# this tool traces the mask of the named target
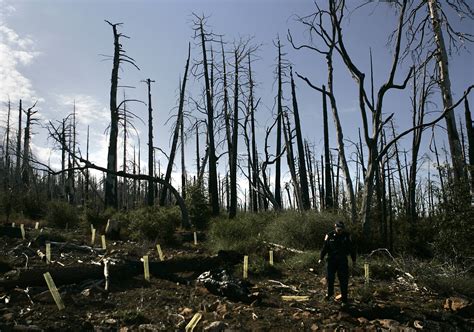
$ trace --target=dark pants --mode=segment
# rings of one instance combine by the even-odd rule
[[[341,290],[342,300],[344,302],[346,302],[348,297],[348,285],[349,275],[348,262],[347,257],[329,257],[328,261],[327,272],[328,296],[334,296],[334,285],[336,273],[337,272]]]

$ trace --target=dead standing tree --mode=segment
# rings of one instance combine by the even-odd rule
[[[474,18],[474,12],[470,6],[470,2],[463,0],[449,1],[427,0],[411,1],[412,6],[407,19],[408,27],[406,37],[406,45],[402,58],[409,56],[419,63],[420,67],[430,60],[435,59],[435,66],[434,70],[437,83],[441,91],[441,97],[444,110],[448,109],[452,111],[445,113],[446,128],[448,139],[455,185],[461,185],[461,189],[467,189],[467,183],[462,181],[465,174],[462,146],[456,126],[453,106],[454,102],[451,89],[451,82],[449,72],[449,60],[448,55],[459,52],[468,43],[474,42],[474,37],[470,31],[466,32],[455,30],[463,24],[452,24],[453,17],[459,18],[459,22],[471,23]],[[454,15],[448,15],[450,10]]]
[[[312,84],[309,79],[296,73],[297,76],[305,81],[309,86],[323,94],[323,102],[326,103],[325,98],[329,97],[337,138],[339,159],[345,180],[345,187],[349,197],[351,221],[354,223],[357,217],[356,208],[356,200],[353,185],[345,152],[344,136],[339,116],[334,89],[333,60],[333,56],[336,46],[336,40],[337,30],[335,25],[332,23],[328,29],[324,28],[326,20],[331,20],[331,16],[330,12],[321,9],[317,6],[317,11],[309,16],[298,18],[298,21],[308,28],[310,35],[312,41],[314,37],[318,37],[322,42],[326,49],[314,46],[314,43],[300,45],[296,46],[289,30],[288,33],[288,38],[293,47],[298,50],[303,49],[308,49],[326,57],[326,61],[328,74],[327,75],[327,91]],[[328,169],[328,164],[324,169]],[[328,155],[326,159],[330,159]]]
[[[10,135],[11,127],[10,129],[11,102],[9,98],[8,103],[7,119],[6,126],[6,131],[5,152],[5,176],[4,187],[5,193],[8,189],[9,191],[10,183],[10,176],[11,178],[10,169]]]
[[[119,111],[121,104],[117,105],[117,91],[119,78],[118,74],[121,63],[128,63],[139,70],[139,67],[135,64],[135,60],[127,55],[120,41],[120,38],[130,38],[122,33],[119,33],[117,29],[123,23],[116,23],[114,24],[106,20],[104,21],[112,27],[114,39],[114,46],[113,65],[111,77],[110,102],[110,113],[111,117],[109,137],[109,143],[107,157],[107,171],[105,182],[105,205],[109,207],[118,208],[117,171],[117,166],[118,160],[117,149],[119,126]],[[125,100],[120,103],[126,102]]]
[[[37,119],[34,118],[34,115],[38,112],[33,110],[36,105],[36,101],[32,106],[25,111],[26,119],[24,141],[22,165],[22,175],[21,173],[22,180],[22,184],[28,187],[30,183],[30,175],[31,171],[29,163],[30,155],[30,151],[31,129],[31,125],[37,122]]]
[[[374,177],[378,162],[379,155],[378,150],[380,136],[385,125],[393,116],[391,114],[385,121],[382,117],[383,102],[385,96],[388,91],[395,89],[401,90],[405,88],[413,71],[412,67],[401,85],[394,83],[395,77],[397,71],[400,58],[400,48],[403,29],[404,28],[405,12],[407,4],[407,0],[402,2],[398,19],[398,26],[396,32],[396,36],[392,62],[387,80],[378,90],[376,100],[372,103],[369,99],[364,85],[365,75],[353,61],[346,48],[343,36],[342,25],[342,21],[344,17],[345,1],[336,2],[329,1],[329,12],[331,19],[331,24],[335,28],[336,36],[336,41],[335,48],[341,57],[347,68],[358,85],[358,93],[359,105],[363,123],[363,130],[365,141],[368,151],[367,169],[364,181],[365,185],[362,194],[362,199],[360,211],[360,215],[365,236],[370,236],[371,232],[371,221],[370,217],[374,187]],[[370,109],[372,133],[370,134],[369,118],[367,112],[367,108]]]
[[[172,170],[176,153],[178,143],[178,139],[181,131],[181,138],[183,139],[183,133],[182,131],[184,119],[184,106],[185,92],[188,72],[190,59],[190,43],[188,46],[188,54],[186,63],[185,67],[184,78],[181,86],[180,87],[180,95],[176,125],[174,131],[170,156],[165,176],[165,182],[170,182]],[[167,189],[165,186],[162,190],[160,200],[160,204],[162,207],[165,203],[167,193]],[[185,178],[182,182],[183,187],[185,183]],[[183,140],[182,140],[180,145],[183,145]],[[182,158],[184,158],[184,154],[182,154]]]
[[[295,128],[296,140],[298,152],[298,159],[299,181],[299,187],[298,189],[301,196],[301,204],[300,209],[305,210],[309,210],[311,206],[309,195],[308,179],[307,174],[305,157],[303,141],[299,113],[298,105],[296,95],[296,90],[294,81],[293,76],[292,68],[290,66],[290,74],[292,95],[293,111],[295,123]]]
[[[152,115],[153,111],[151,99],[151,83],[155,81],[149,78],[144,81],[147,85],[148,107],[148,168],[150,180],[149,180],[148,184],[147,203],[149,207],[154,205],[155,192],[154,191],[154,184],[152,180],[154,176],[154,158],[153,135],[153,119]]]
[[[207,44],[212,42],[213,34],[206,31],[205,26],[206,22],[205,17],[194,14],[194,23],[195,38],[200,46],[202,51],[202,61],[200,64],[203,68],[203,74],[205,86],[206,107],[207,119],[207,149],[209,164],[209,178],[208,189],[212,213],[215,216],[219,214],[219,199],[218,192],[217,169],[217,163],[216,148],[214,136],[214,121],[215,117],[214,110],[213,97],[211,87],[211,79],[209,73],[209,66],[207,54]]]
[[[471,201],[474,196],[474,131],[472,118],[469,106],[469,103],[467,97],[465,100],[465,111],[466,131],[469,149],[468,147],[469,172],[470,176],[471,194]]]

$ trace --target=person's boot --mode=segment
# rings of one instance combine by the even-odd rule
[[[347,297],[343,297],[341,300],[341,307],[347,307],[349,302],[348,298]]]

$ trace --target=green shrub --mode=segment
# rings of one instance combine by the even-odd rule
[[[139,240],[144,239],[154,241],[159,241],[165,243],[173,242],[175,229],[179,226],[181,219],[181,213],[178,207],[145,207],[125,213],[121,215],[128,227],[128,231],[132,239]]]
[[[216,252],[219,250],[235,250],[241,253],[245,253],[247,254],[259,251],[263,246],[265,228],[273,214],[269,213],[253,214],[245,214],[241,213],[235,219],[228,219],[224,217],[216,218],[211,221],[209,229],[209,246],[211,250]]]
[[[101,227],[105,227],[106,224],[109,219],[113,217],[116,213],[116,211],[112,208],[108,208],[104,210],[103,210],[99,208],[94,208],[96,209],[87,209],[85,213],[86,228],[89,228],[91,223],[96,229],[97,229]]]
[[[327,213],[317,213],[313,211],[303,213],[295,212],[288,212],[277,215],[276,219],[266,228],[266,236],[271,242],[275,242],[284,246],[304,250],[313,250],[322,248],[324,241],[325,234],[332,230],[335,222],[342,217]]]
[[[397,277],[398,273],[399,274],[393,265],[381,262],[370,262],[369,260],[369,266],[370,278],[373,279],[388,281],[393,280]]]
[[[451,261],[461,263],[466,259],[474,256],[474,247],[472,244],[472,234],[474,234],[474,207],[470,203],[470,196],[469,192],[464,192],[460,189],[451,188],[447,193],[453,197],[447,199],[447,201],[440,204],[443,211],[436,220],[434,224],[437,231],[435,238],[435,250],[438,257],[445,261]]]
[[[316,251],[308,251],[301,254],[292,254],[282,262],[284,266],[291,269],[302,270],[312,268],[316,268],[319,272],[323,273],[324,267],[323,265],[318,265],[317,263],[319,259],[320,252]]]
[[[462,294],[471,298],[474,298],[474,275],[448,276],[436,276],[436,277],[425,275],[420,278],[421,283],[427,286],[427,287],[444,296],[454,296],[460,294]]]
[[[192,185],[187,188],[186,204],[188,209],[189,215],[191,222],[196,228],[201,230],[207,228],[211,215],[207,196],[203,186],[199,183],[195,183],[197,184]]]
[[[28,192],[23,198],[23,212],[25,216],[30,218],[34,220],[38,220],[43,218],[47,212],[45,202],[47,201],[46,197],[42,197],[34,193]]]
[[[49,225],[53,225],[57,227],[65,228],[67,224],[69,228],[76,226],[79,222],[79,214],[77,209],[73,206],[65,202],[59,201],[53,201],[48,204],[48,211],[46,217],[46,219]]]

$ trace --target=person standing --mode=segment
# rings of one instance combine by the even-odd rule
[[[324,244],[318,263],[321,263],[327,254],[327,282],[328,290],[326,299],[330,300],[334,294],[334,285],[336,273],[337,273],[340,285],[342,298],[342,303],[345,304],[348,302],[348,291],[349,269],[347,256],[351,256],[353,267],[356,262],[356,253],[355,248],[350,235],[345,229],[344,222],[340,221],[334,225],[336,229],[325,235]]]

